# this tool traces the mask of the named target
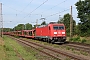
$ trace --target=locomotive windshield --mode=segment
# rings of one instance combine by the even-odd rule
[[[53,29],[56,30],[64,30],[64,26],[53,26]]]

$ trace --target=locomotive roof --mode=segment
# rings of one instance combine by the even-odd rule
[[[42,26],[37,26],[38,28],[48,26],[46,25],[40,25]]]
[[[46,25],[37,26],[37,28],[46,27],[44,26],[53,25],[58,25],[60,23],[50,23]],[[61,24],[59,25],[63,25],[65,24]]]

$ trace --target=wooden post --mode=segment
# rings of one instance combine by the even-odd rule
[[[71,8],[71,12],[70,23],[70,39],[74,36],[72,35],[73,33],[73,24],[72,13],[72,5]]]

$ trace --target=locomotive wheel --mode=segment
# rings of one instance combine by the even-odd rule
[[[51,43],[50,39],[47,39],[47,42],[50,43]]]
[[[46,42],[46,39],[43,38],[43,40],[42,38],[43,42]]]
[[[55,43],[53,39],[51,42],[53,45]]]

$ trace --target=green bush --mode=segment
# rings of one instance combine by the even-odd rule
[[[72,39],[71,37],[69,41],[73,42],[73,38]]]
[[[71,38],[70,41],[73,42],[80,42],[81,41],[80,37],[74,37],[76,38]]]
[[[19,36],[15,35],[14,36],[15,38],[19,38]]]
[[[87,40],[83,39],[82,38],[81,43],[85,43],[86,41]]]
[[[73,37],[73,42],[80,42],[81,41],[80,37],[75,37],[74,39]]]
[[[74,42],[84,43],[88,40],[83,39],[81,40],[79,36],[77,37],[69,39],[71,40],[69,41]]]

